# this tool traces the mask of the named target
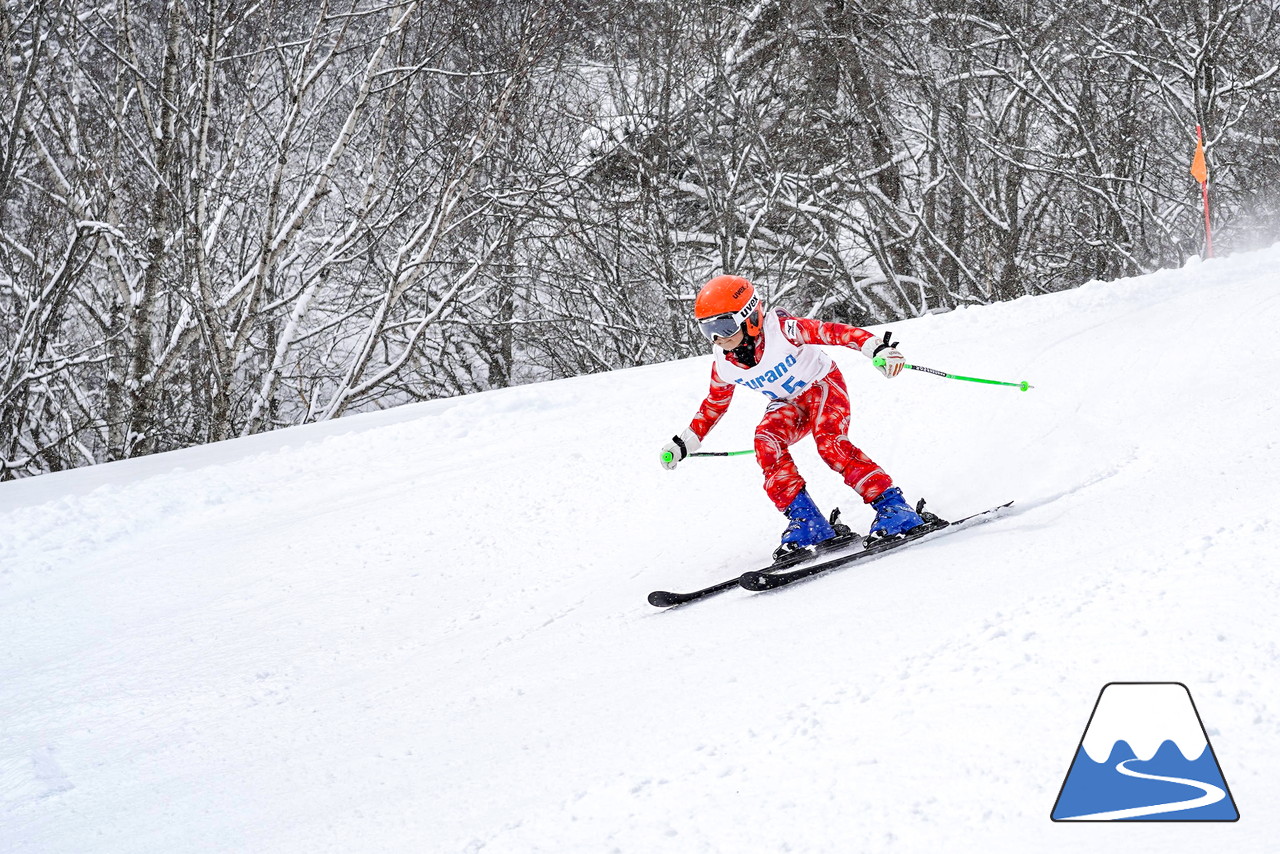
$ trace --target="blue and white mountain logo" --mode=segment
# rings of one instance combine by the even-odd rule
[[[1188,689],[1181,683],[1109,683],[1102,689],[1050,817],[1055,821],[1236,821],[1240,817]]]

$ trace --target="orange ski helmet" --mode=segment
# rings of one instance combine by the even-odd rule
[[[700,329],[709,340],[732,337],[744,324],[748,335],[755,336],[760,333],[763,322],[763,303],[752,284],[741,276],[721,275],[713,278],[702,287],[695,300],[694,313]]]

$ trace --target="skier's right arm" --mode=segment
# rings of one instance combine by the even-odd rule
[[[696,451],[701,445],[701,440],[707,435],[728,409],[736,386],[721,379],[713,362],[710,387],[708,394],[688,427],[672,438],[671,442],[663,446],[660,455],[660,465],[669,470],[674,469],[680,461]]]

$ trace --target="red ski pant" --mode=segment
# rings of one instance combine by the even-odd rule
[[[847,435],[850,418],[850,402],[844,380],[838,368],[833,366],[830,372],[795,398],[776,401],[769,406],[755,433],[755,456],[763,469],[765,491],[780,511],[788,507],[805,485],[788,448],[811,431],[820,456],[829,467],[842,475],[846,483],[868,503],[892,486],[892,480],[878,465],[852,444]]]

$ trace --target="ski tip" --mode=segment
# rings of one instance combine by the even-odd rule
[[[768,576],[764,573],[756,571],[752,571],[743,574],[739,579],[739,586],[746,590],[758,592],[769,589]]]
[[[650,605],[661,608],[668,607],[679,603],[679,597],[672,593],[665,591],[653,591],[648,596],[648,601]]]

